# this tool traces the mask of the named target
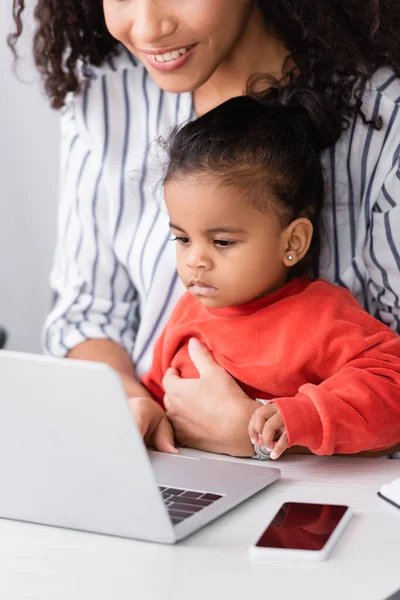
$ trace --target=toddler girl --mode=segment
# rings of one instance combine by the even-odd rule
[[[318,279],[320,240],[320,216],[324,195],[324,179],[320,159],[321,151],[335,142],[340,134],[340,123],[335,122],[314,94],[288,86],[282,89],[273,88],[261,95],[234,98],[174,132],[168,143],[168,166],[164,181],[164,194],[176,247],[178,273],[187,291],[178,303],[155,349],[152,370],[142,379],[150,393],[162,404],[164,392],[161,382],[166,371],[172,365],[184,379],[196,377],[197,373],[188,353],[188,341],[194,337],[208,347],[217,362],[236,379],[248,396],[266,402],[255,411],[249,425],[249,434],[253,444],[267,446],[275,459],[290,445],[307,446],[314,454],[353,453],[386,448],[400,441],[400,340],[396,334],[364,311],[347,290]]]

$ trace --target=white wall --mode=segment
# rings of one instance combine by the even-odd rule
[[[20,69],[21,74],[30,84],[21,83],[12,72],[12,57],[5,40],[10,27],[11,0],[0,0],[0,324],[5,326],[9,334],[7,349],[40,352],[40,337],[42,324],[51,302],[48,279],[55,239],[58,189],[58,114],[50,109],[40,88],[38,76],[28,60],[30,49],[29,40],[25,38],[20,50],[26,55]]]

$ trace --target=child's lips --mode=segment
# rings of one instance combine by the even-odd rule
[[[198,280],[191,280],[189,283],[188,292],[196,296],[211,297],[215,296],[218,291],[216,288],[202,281]]]

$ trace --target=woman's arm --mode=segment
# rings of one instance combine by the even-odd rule
[[[121,378],[127,397],[145,397],[152,398],[147,390],[140,382],[137,378],[131,358],[125,348],[124,348],[112,340],[98,339],[87,340],[72,349],[67,355],[68,358],[86,360],[106,363],[112,367],[117,371]]]
[[[78,96],[67,104],[61,120],[61,198],[58,221],[58,238],[51,276],[51,283],[55,296],[54,306],[45,324],[44,345],[47,353],[57,356],[65,356],[75,348],[81,346],[78,351],[80,359],[92,357],[92,348],[96,348],[99,340],[114,342],[112,354],[118,353],[118,363],[122,370],[126,381],[131,380],[132,372],[127,373],[125,350],[128,355],[132,353],[136,333],[135,306],[138,302],[137,294],[124,268],[118,262],[113,249],[113,232],[104,172],[104,156],[107,142],[95,144],[86,126],[82,98]],[[104,358],[103,346],[99,346],[100,355]],[[101,119],[102,115],[97,113],[96,118]],[[88,345],[86,340],[94,340]],[[100,133],[104,129],[99,125]]]
[[[384,152],[382,160],[386,158],[387,164],[391,166],[379,194],[371,208],[369,227],[367,233],[363,259],[366,269],[364,277],[369,305],[368,310],[400,335],[400,159],[398,149],[400,118],[398,118],[397,127],[393,127],[395,139],[391,145],[395,144],[395,154],[393,158]]]
[[[139,430],[146,444],[154,447],[161,452],[177,453],[174,443],[174,434],[170,423],[163,410],[159,404],[153,400],[147,389],[137,380],[131,359],[126,350],[111,340],[87,340],[77,346],[68,353],[68,358],[88,360],[105,363],[111,366],[119,373],[127,396],[130,409]]]
[[[121,377],[133,416],[146,442],[164,451],[175,452],[172,428],[164,412],[137,379],[131,358],[136,333],[137,323],[134,318],[138,297],[127,272],[119,263],[113,248],[113,227],[104,173],[107,144],[106,128],[107,114],[86,115],[82,96],[78,96],[68,102],[62,116],[61,147],[61,202],[59,212],[58,238],[51,278],[51,282],[56,298],[53,308],[45,324],[44,343],[46,351],[52,355],[107,363],[117,371]],[[97,118],[96,134],[105,136],[102,143],[94,143],[86,122],[95,123]],[[100,103],[106,112],[106,106]]]

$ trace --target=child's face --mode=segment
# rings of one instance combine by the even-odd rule
[[[272,214],[264,214],[251,206],[240,189],[221,185],[216,178],[191,176],[168,182],[165,186],[165,199],[169,214],[171,231],[176,238],[177,267],[180,278],[188,291],[207,307],[218,308],[242,304],[277,290],[286,283],[288,270],[283,261],[286,248],[285,232],[277,217]]]

